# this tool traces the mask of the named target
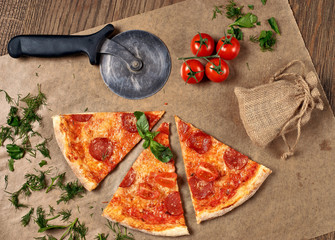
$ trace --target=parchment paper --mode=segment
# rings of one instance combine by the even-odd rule
[[[89,111],[106,111],[165,110],[166,114],[156,127],[163,121],[171,122],[171,144],[175,157],[179,183],[187,222],[191,235],[180,239],[298,239],[314,237],[335,230],[334,204],[335,194],[333,175],[335,171],[335,123],[333,114],[327,103],[324,111],[313,112],[311,121],[303,127],[300,141],[295,156],[286,161],[280,160],[280,155],[285,148],[280,138],[263,150],[252,144],[245,131],[239,117],[237,100],[233,92],[234,86],[252,87],[262,84],[276,71],[294,59],[304,60],[308,70],[315,70],[298,28],[287,0],[268,1],[267,6],[262,6],[260,1],[238,1],[245,6],[243,11],[248,11],[247,4],[254,4],[254,12],[259,18],[261,25],[253,29],[243,29],[245,40],[241,42],[241,52],[235,60],[229,61],[231,73],[228,79],[220,84],[204,81],[196,85],[185,85],[178,74],[181,64],[177,57],[192,55],[188,45],[196,32],[205,32],[210,34],[217,40],[224,35],[224,30],[231,21],[220,15],[215,20],[211,20],[213,5],[225,4],[225,1],[198,1],[187,1],[113,23],[118,32],[134,29],[146,30],[160,37],[169,48],[172,60],[172,71],[168,81],[162,90],[153,96],[142,100],[126,100],[112,93],[101,80],[98,66],[90,66],[87,56],[79,56],[56,59],[39,59],[35,58],[13,59],[7,55],[0,58],[1,88],[7,90],[10,95],[33,93],[37,94],[37,83],[42,83],[42,90],[48,98],[48,108],[43,108],[40,112],[43,117],[43,127],[39,130],[45,138],[53,135],[51,116],[57,114],[83,112],[87,107]],[[240,151],[256,161],[270,168],[273,172],[255,195],[241,206],[224,216],[197,225],[186,180],[180,147],[173,118],[174,114],[178,116]],[[97,189],[65,204],[55,204],[61,192],[56,189],[47,194],[43,192],[33,192],[32,196],[26,199],[22,198],[22,202],[34,207],[41,205],[48,210],[48,205],[55,207],[56,211],[63,209],[72,209],[73,217],[77,217],[89,227],[87,239],[93,239],[99,232],[114,234],[105,226],[106,220],[100,215],[127,171],[143,148],[140,143],[125,159],[101,184]],[[0,235],[2,239],[32,239],[43,234],[37,233],[38,227],[33,222],[25,228],[20,225],[20,219],[29,209],[15,210],[8,200],[8,194],[1,191]],[[24,174],[41,168],[37,164],[44,158],[39,154],[36,159],[28,157],[32,162],[23,159],[15,162],[15,172],[9,172],[7,165],[8,158],[5,148],[0,148],[0,174],[1,188],[4,189],[4,176],[8,174],[9,182],[7,191],[12,192],[18,189],[24,181]],[[261,52],[258,45],[248,41],[248,35],[256,35],[262,30],[270,30],[267,20],[270,16],[277,19],[282,35],[277,37],[277,43],[274,52]],[[49,144],[52,158],[42,170],[53,167],[52,175],[66,171],[66,181],[72,181],[76,179],[64,159],[54,138]],[[0,96],[1,110],[1,123],[4,123],[9,109],[4,96]],[[131,230],[136,239],[161,239],[159,238]],[[102,27],[84,31],[80,34],[93,33]],[[59,237],[61,232],[54,231],[49,233]],[[296,134],[290,133],[289,140],[293,140]],[[324,93],[323,100],[327,102]]]

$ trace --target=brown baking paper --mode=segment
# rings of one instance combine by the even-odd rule
[[[300,59],[305,63],[308,71],[315,70],[298,28],[287,0],[270,1],[264,6],[258,1],[239,1],[239,5],[245,5],[243,11],[247,12],[247,4],[254,4],[253,13],[259,17],[262,25],[252,29],[243,29],[245,40],[241,42],[241,50],[239,56],[228,63],[231,71],[229,78],[224,83],[214,83],[206,80],[196,85],[185,84],[179,76],[181,62],[176,59],[192,55],[189,46],[192,37],[199,32],[204,32],[212,35],[217,40],[224,35],[224,30],[232,21],[220,15],[215,20],[211,20],[213,6],[225,4],[225,1],[187,1],[113,23],[118,32],[134,29],[142,29],[157,35],[164,41],[170,51],[172,62],[172,71],[168,81],[162,90],[153,96],[142,100],[129,100],[121,98],[108,89],[101,78],[98,67],[90,65],[87,56],[78,56],[55,59],[41,59],[35,58],[13,59],[7,55],[0,58],[1,88],[7,90],[12,97],[18,94],[37,93],[37,83],[42,84],[42,90],[48,98],[48,108],[44,107],[40,112],[43,117],[43,126],[36,129],[46,137],[53,136],[51,115],[82,112],[87,108],[91,111],[136,111],[165,110],[166,114],[156,127],[163,121],[171,122],[171,144],[175,157],[181,195],[190,235],[179,239],[298,239],[314,237],[335,230],[334,204],[335,194],[333,175],[335,171],[335,120],[328,103],[323,111],[313,112],[311,121],[302,128],[301,138],[296,150],[296,155],[287,161],[280,160],[280,153],[286,148],[280,138],[264,149],[254,146],[246,133],[240,120],[237,101],[233,91],[237,85],[248,88],[258,86],[293,59]],[[252,159],[270,168],[273,172],[253,197],[245,203],[224,216],[197,225],[188,189],[179,142],[173,117],[176,115],[247,155]],[[20,197],[21,202],[33,207],[42,206],[48,211],[50,205],[58,211],[62,209],[72,209],[72,218],[77,217],[89,227],[87,239],[92,239],[99,233],[114,233],[105,226],[107,220],[101,216],[102,208],[106,207],[122,179],[143,148],[140,143],[100,185],[97,189],[67,203],[55,204],[61,193],[57,188],[48,193],[43,192],[33,192],[29,198]],[[30,209],[15,210],[8,200],[8,194],[1,192],[0,234],[2,239],[30,239],[45,235],[37,232],[38,226],[32,222],[26,227],[21,226],[20,220]],[[24,174],[41,168],[37,164],[44,158],[38,154],[36,159],[29,157],[31,163],[25,159],[15,161],[15,172],[9,172],[7,164],[8,156],[3,146],[0,150],[0,171],[1,189],[5,187],[4,176],[8,175],[8,192],[17,191],[24,181]],[[267,21],[271,16],[277,19],[282,35],[277,37],[277,43],[273,52],[261,52],[258,45],[248,41],[249,35],[256,35],[262,30],[270,30]],[[42,170],[52,167],[52,172],[47,179],[66,170],[66,181],[72,181],[76,179],[63,157],[54,138],[49,143],[52,158]],[[1,110],[1,123],[5,123],[9,109],[4,96],[0,96]],[[136,239],[161,239],[131,229]],[[102,27],[84,31],[80,34],[93,33]],[[61,237],[62,231],[48,232],[57,237]],[[288,137],[289,142],[296,137],[292,132]],[[327,102],[323,92],[322,101]],[[35,138],[33,145],[38,142]]]

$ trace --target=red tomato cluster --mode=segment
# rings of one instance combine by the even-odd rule
[[[229,69],[228,64],[223,60],[231,60],[235,58],[239,53],[240,49],[240,45],[238,40],[234,37],[229,36],[225,36],[220,39],[215,47],[215,43],[212,37],[205,33],[199,33],[192,38],[191,45],[191,50],[195,57],[191,57],[191,59],[185,60],[181,67],[181,76],[184,81],[191,84],[199,83],[203,78],[205,73],[209,80],[216,82],[220,82],[225,81],[229,74]],[[207,61],[206,67],[196,58],[201,59],[206,59]],[[216,54],[212,55],[214,49],[216,49]]]

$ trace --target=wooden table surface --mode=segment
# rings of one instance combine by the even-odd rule
[[[25,34],[71,34],[100,25],[156,9],[179,2],[184,0],[0,0],[0,55],[7,55],[7,45],[9,40],[16,35]],[[335,8],[334,0],[289,0],[289,2],[304,40],[333,111],[335,113],[335,81],[334,77],[335,61],[335,46],[334,42],[335,36]],[[316,240],[335,240],[335,232],[314,238]],[[225,4],[225,0],[221,1]],[[271,4],[271,0],[267,4]]]

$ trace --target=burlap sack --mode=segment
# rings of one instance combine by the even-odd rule
[[[288,68],[297,63],[301,64],[304,73],[305,66],[301,61],[295,60],[288,64],[271,78],[268,83],[251,89],[247,89],[240,87],[236,87],[234,91],[237,97],[239,106],[240,116],[247,133],[253,142],[260,146],[264,147],[280,135],[289,149],[282,156],[283,160],[294,154],[294,150],[300,137],[301,127],[308,122],[311,116],[311,112],[315,108],[323,110],[323,103],[320,97],[320,93],[317,87],[318,80],[314,72],[310,72],[306,75],[295,73],[284,73]],[[285,134],[293,130],[297,130],[296,141],[292,144],[288,144]]]

